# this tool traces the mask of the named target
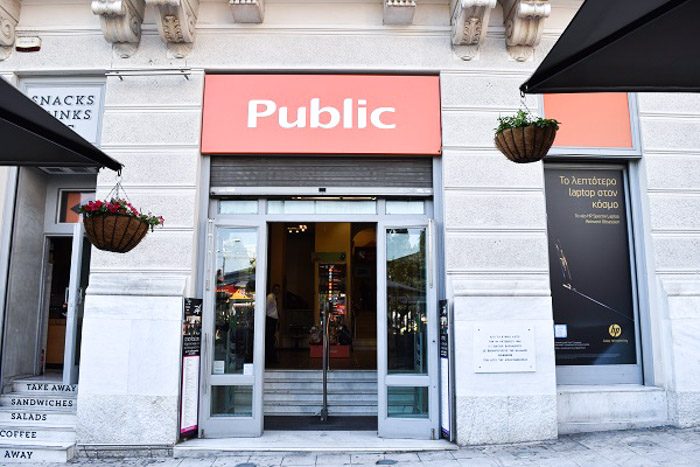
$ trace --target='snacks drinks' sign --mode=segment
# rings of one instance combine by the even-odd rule
[[[202,140],[202,154],[382,154],[439,155],[441,150],[441,134],[439,78],[434,76],[346,75],[207,75],[205,83]]]
[[[60,82],[38,81],[36,82],[27,82],[24,87],[25,93],[37,104],[88,141],[93,144],[97,144],[99,139],[100,125],[104,87],[103,83]]]

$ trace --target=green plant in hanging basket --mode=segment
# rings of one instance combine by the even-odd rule
[[[527,111],[520,109],[515,115],[498,117],[498,126],[495,130],[495,146],[510,160],[517,163],[535,162],[544,158],[553,144],[560,122],[554,119],[538,117]]]
[[[88,239],[96,248],[107,251],[122,253],[132,250],[145,236],[150,228],[151,231],[157,226],[163,225],[165,219],[161,216],[156,216],[150,213],[143,213],[134,207],[127,199],[113,197],[108,200],[91,201],[80,206],[79,210],[82,215],[86,235]]]

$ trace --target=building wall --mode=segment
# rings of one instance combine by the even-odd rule
[[[42,275],[44,263],[44,216],[46,176],[35,168],[22,168],[19,175],[15,211],[16,215],[13,230],[13,238],[7,285],[7,306],[5,310],[4,334],[2,360],[2,373],[4,379],[20,376],[33,375],[38,368],[39,358],[36,342],[43,335],[38,331],[42,313]]]
[[[143,207],[166,217],[165,226],[150,234],[129,254],[121,255],[95,251],[92,257],[90,285],[85,307],[78,414],[78,439],[81,444],[172,444],[177,440],[182,297],[194,295],[199,168],[200,164],[199,141],[203,72],[192,74],[189,80],[176,76],[154,77],[130,77],[122,81],[113,76],[107,79],[102,149],[124,164],[122,184],[134,206]],[[115,183],[114,173],[103,170],[97,178],[98,197],[106,195]],[[106,425],[105,420],[121,419],[126,412],[135,414],[124,418],[124,423]]]
[[[14,210],[14,196],[16,176],[16,168],[10,167],[0,167],[0,319],[4,319],[5,311],[5,303],[7,288],[7,279],[9,272],[10,245],[12,235],[11,226]],[[0,72],[0,78],[4,79],[15,85],[16,81],[14,73],[6,72]]]
[[[199,210],[201,158],[198,149],[204,71],[306,71],[427,72],[440,74],[442,99],[445,265],[447,296],[455,306],[457,434],[460,445],[553,438],[562,426],[571,431],[612,426],[622,416],[626,426],[633,426],[643,410],[653,414],[643,420],[660,425],[669,417],[682,427],[700,423],[700,382],[697,364],[700,297],[697,209],[700,179],[693,165],[700,149],[697,133],[700,100],[686,95],[639,96],[644,161],[631,167],[639,188],[640,226],[636,236],[646,259],[642,300],[647,303],[652,353],[646,386],[627,388],[603,387],[568,388],[556,385],[547,258],[547,244],[542,163],[515,167],[494,149],[492,138],[497,116],[519,108],[518,86],[531,74],[582,2],[553,0],[552,16],[545,22],[545,33],[532,61],[516,63],[506,52],[500,6],[493,10],[487,35],[475,61],[462,61],[450,48],[450,10],[448,0],[418,1],[414,23],[406,28],[382,25],[382,1],[316,2],[269,0],[263,25],[234,24],[227,2],[201,0],[195,45],[185,58],[175,58],[158,36],[151,9],[147,10],[140,47],[130,58],[122,58],[103,38],[98,21],[85,2],[24,0],[19,32],[41,35],[42,51],[34,54],[15,54],[0,63],[0,71],[34,74],[102,74],[109,70],[139,70],[142,76],[108,77],[102,140],[104,150],[125,164],[123,183],[132,201],[166,216],[166,228],[150,234],[130,255],[95,253],[86,307],[79,400],[79,443],[172,444],[176,438],[180,297],[196,295],[197,231],[207,215]],[[533,326],[536,338],[536,371],[516,374],[476,374],[473,367],[472,343],[475,327],[506,322]],[[188,80],[176,75],[148,75],[149,69],[191,68]],[[114,183],[114,173],[103,171],[98,180],[98,191],[105,194]],[[536,110],[538,101],[528,97],[527,106]]]
[[[496,443],[505,438],[514,441],[553,438],[557,433],[556,389],[554,370],[553,325],[549,288],[545,206],[542,164],[535,164],[514,168],[512,163],[494,150],[492,139],[494,123],[499,114],[512,112],[519,107],[518,85],[527,78],[528,71],[507,70],[507,64],[500,64],[499,68],[478,75],[452,70],[441,74],[443,117],[443,171],[445,218],[445,254],[448,294],[455,304],[457,440],[462,444]],[[472,363],[476,358],[471,344],[477,328],[505,322],[535,327],[537,370],[533,373],[476,374]],[[537,103],[530,99],[528,105],[536,108]]]
[[[641,94],[639,98],[640,118],[644,151],[645,178],[648,200],[647,220],[652,248],[649,255],[650,272],[648,279],[653,292],[652,310],[657,319],[654,325],[657,359],[664,362],[657,374],[658,384],[669,389],[669,414],[675,425],[682,426],[695,426],[700,424],[700,361],[697,357],[700,346],[700,219],[700,172],[697,167],[700,150],[700,137],[697,131],[700,124],[700,96],[693,94]]]

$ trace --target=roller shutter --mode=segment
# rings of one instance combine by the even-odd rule
[[[212,156],[210,168],[210,184],[213,192],[220,188],[287,187],[347,187],[364,188],[383,187],[393,189],[432,189],[432,157],[340,157],[248,156]]]

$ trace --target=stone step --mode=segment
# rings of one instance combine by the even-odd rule
[[[10,444],[0,443],[0,463],[3,465],[17,463],[29,463],[36,464],[42,462],[46,462],[65,463],[73,458],[76,452],[75,443],[68,442],[48,443],[41,445],[34,443],[17,441]]]
[[[265,381],[264,387],[265,391],[312,391],[321,392],[323,386],[322,381]],[[359,382],[350,382],[328,381],[328,391],[344,391],[377,392],[377,381]]]
[[[41,425],[43,424],[50,425],[75,426],[77,420],[77,416],[74,412],[70,412],[41,410],[32,410],[31,408],[9,407],[4,407],[0,406],[0,423],[24,424],[25,423]]]
[[[30,395],[59,395],[65,397],[75,396],[77,394],[78,386],[77,384],[68,385],[56,382],[45,382],[28,379],[18,379],[13,382],[13,392]]]
[[[265,406],[321,406],[321,398],[317,399],[312,399],[291,401],[271,401],[267,399],[263,401]],[[363,406],[372,407],[370,406],[377,407],[377,401],[369,400],[340,400],[338,401],[329,401],[329,404],[337,407],[365,407]]]
[[[68,397],[48,395],[33,395],[29,396],[19,393],[12,393],[0,395],[0,406],[11,407],[21,409],[35,409],[50,411],[54,411],[75,412],[77,405],[77,401],[75,397]]]
[[[292,381],[303,381],[314,382],[322,380],[322,372],[319,370],[266,370],[264,377],[265,383],[270,382],[283,381],[287,382]],[[348,382],[366,382],[377,381],[377,371],[336,370],[328,372],[328,381],[339,382],[343,381]]]
[[[319,415],[321,408],[320,404],[300,405],[292,405],[278,406],[265,404],[264,409],[265,415],[272,416],[281,415],[298,416]],[[377,406],[358,406],[360,405],[345,406],[329,405],[329,415],[377,416]]]
[[[322,399],[322,394],[317,392],[312,393],[298,393],[294,394],[280,393],[265,393],[264,398],[265,403],[292,404],[309,401],[321,403]],[[344,393],[342,394],[328,394],[329,403],[340,403],[344,404],[361,403],[370,403],[376,405],[377,401],[377,394],[366,394]]]
[[[42,425],[27,423],[19,424],[0,424],[0,443],[11,444],[18,440],[33,442],[39,444],[58,442],[69,442],[73,443],[77,440],[74,426],[56,425]]]

